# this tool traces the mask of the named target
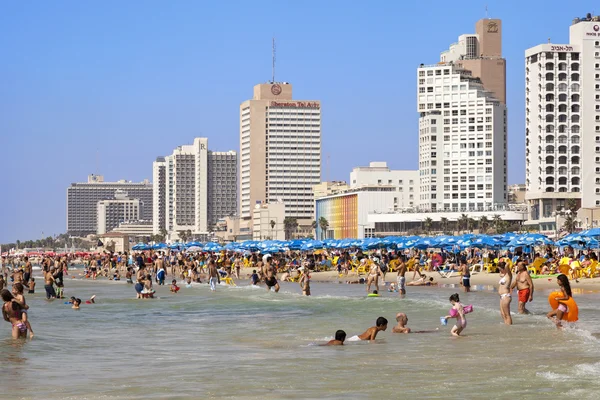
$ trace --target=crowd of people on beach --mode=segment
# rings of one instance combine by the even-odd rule
[[[586,268],[589,263],[597,263],[597,255],[590,251],[576,255],[572,248],[566,248],[562,255],[549,246],[541,250],[545,254],[507,251],[502,253],[476,249],[454,252],[447,251],[389,251],[382,249],[371,251],[297,252],[290,252],[271,254],[226,252],[211,252],[189,253],[182,251],[142,251],[134,253],[114,253],[108,252],[93,254],[81,260],[69,255],[42,258],[38,260],[43,278],[46,299],[64,299],[65,276],[70,274],[69,267],[81,262],[85,267],[78,278],[93,280],[102,279],[117,281],[124,275],[127,283],[133,285],[137,299],[153,298],[156,292],[154,285],[162,286],[171,277],[170,293],[179,293],[178,279],[184,282],[186,287],[203,282],[209,285],[211,291],[216,291],[220,283],[233,285],[247,279],[251,285],[264,285],[268,291],[280,291],[280,282],[297,282],[304,296],[311,296],[311,274],[319,271],[336,270],[340,284],[364,284],[367,294],[377,296],[381,293],[380,283],[390,291],[405,296],[407,286],[437,286],[432,274],[460,274],[460,284],[465,292],[469,292],[471,275],[475,266],[488,262],[499,272],[498,293],[500,297],[500,313],[505,324],[512,324],[511,310],[512,294],[516,288],[518,295],[518,313],[527,314],[526,303],[533,301],[534,285],[529,268],[533,262],[543,256],[544,262],[537,265],[540,274],[556,273],[558,261],[564,266],[565,259],[575,261],[571,278],[577,279],[577,270]],[[33,275],[33,263],[26,257],[3,257],[0,287],[2,291],[4,319],[13,324],[13,336],[22,337],[33,333],[27,314],[24,292],[35,294],[35,279]],[[568,309],[566,305],[572,297],[568,275],[562,274],[556,276],[561,295],[555,297],[559,305],[547,314],[560,328]],[[453,302],[453,307],[458,304],[457,313],[447,318],[458,318],[451,334],[458,335],[467,326],[458,297]],[[397,318],[397,331],[404,330],[407,318],[404,314]],[[396,282],[386,285],[387,273],[396,273]],[[243,278],[241,273],[243,268],[253,270]],[[407,282],[407,275],[412,271],[412,281]],[[12,292],[5,288],[12,282]]]

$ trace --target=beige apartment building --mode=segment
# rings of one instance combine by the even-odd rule
[[[311,100],[292,100],[292,85],[286,82],[274,82],[255,85],[253,99],[242,102],[240,109],[240,216],[245,219],[251,219],[255,205],[281,202],[285,203],[285,217],[312,220],[314,216],[314,203],[313,186],[320,184],[321,168],[321,105],[319,101]]]
[[[450,48],[441,55],[441,62],[453,62],[455,65],[471,72],[472,76],[480,79],[483,85],[488,91],[492,92],[495,98],[505,105],[506,101],[506,61],[502,56],[502,22],[498,19],[489,19],[485,18],[476,22],[475,29],[476,34],[465,34],[460,36],[458,42],[451,45]]]

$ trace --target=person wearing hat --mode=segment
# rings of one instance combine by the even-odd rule
[[[302,266],[297,270],[301,272],[301,276],[299,280],[299,283],[302,290],[303,295],[305,296],[309,296],[311,295],[310,288],[310,277],[309,272],[305,266]]]

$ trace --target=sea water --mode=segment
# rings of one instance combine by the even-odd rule
[[[66,280],[65,295],[86,299],[96,293],[97,304],[83,304],[78,312],[62,300],[46,301],[40,284],[36,294],[27,296],[35,338],[27,341],[10,339],[10,323],[0,323],[0,350],[2,354],[1,399],[204,399],[217,398],[240,399],[305,399],[436,398],[453,399],[476,398],[542,398],[562,395],[594,400],[600,391],[600,366],[598,293],[575,295],[579,308],[580,322],[573,328],[558,330],[545,317],[548,292],[536,291],[528,308],[536,315],[514,316],[514,326],[503,326],[499,312],[497,293],[487,290],[460,295],[463,304],[473,304],[476,311],[467,315],[468,325],[462,338],[450,337],[452,319],[447,326],[440,326],[439,317],[447,314],[451,306],[447,298],[458,289],[443,287],[408,287],[406,298],[384,291],[379,298],[367,298],[365,285],[327,284],[312,283],[312,297],[303,297],[297,284],[283,283],[280,293],[268,292],[265,288],[248,286],[244,283],[237,287],[220,286],[213,294],[206,284],[196,284],[173,295],[166,286],[157,287],[157,299],[136,300],[133,286],[124,282]],[[349,342],[344,346],[329,347],[317,346],[333,338],[336,329],[344,329],[349,337],[364,332],[381,315],[391,322],[386,332],[380,332],[375,342]],[[398,312],[406,313],[412,330],[434,330],[433,334],[393,334],[391,330]],[[512,308],[516,311],[517,302],[514,298]]]

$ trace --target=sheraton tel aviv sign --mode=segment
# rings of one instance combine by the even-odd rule
[[[270,107],[294,108],[312,108],[316,109],[320,108],[320,104],[318,102],[302,101],[287,102],[271,101],[270,103]]]

